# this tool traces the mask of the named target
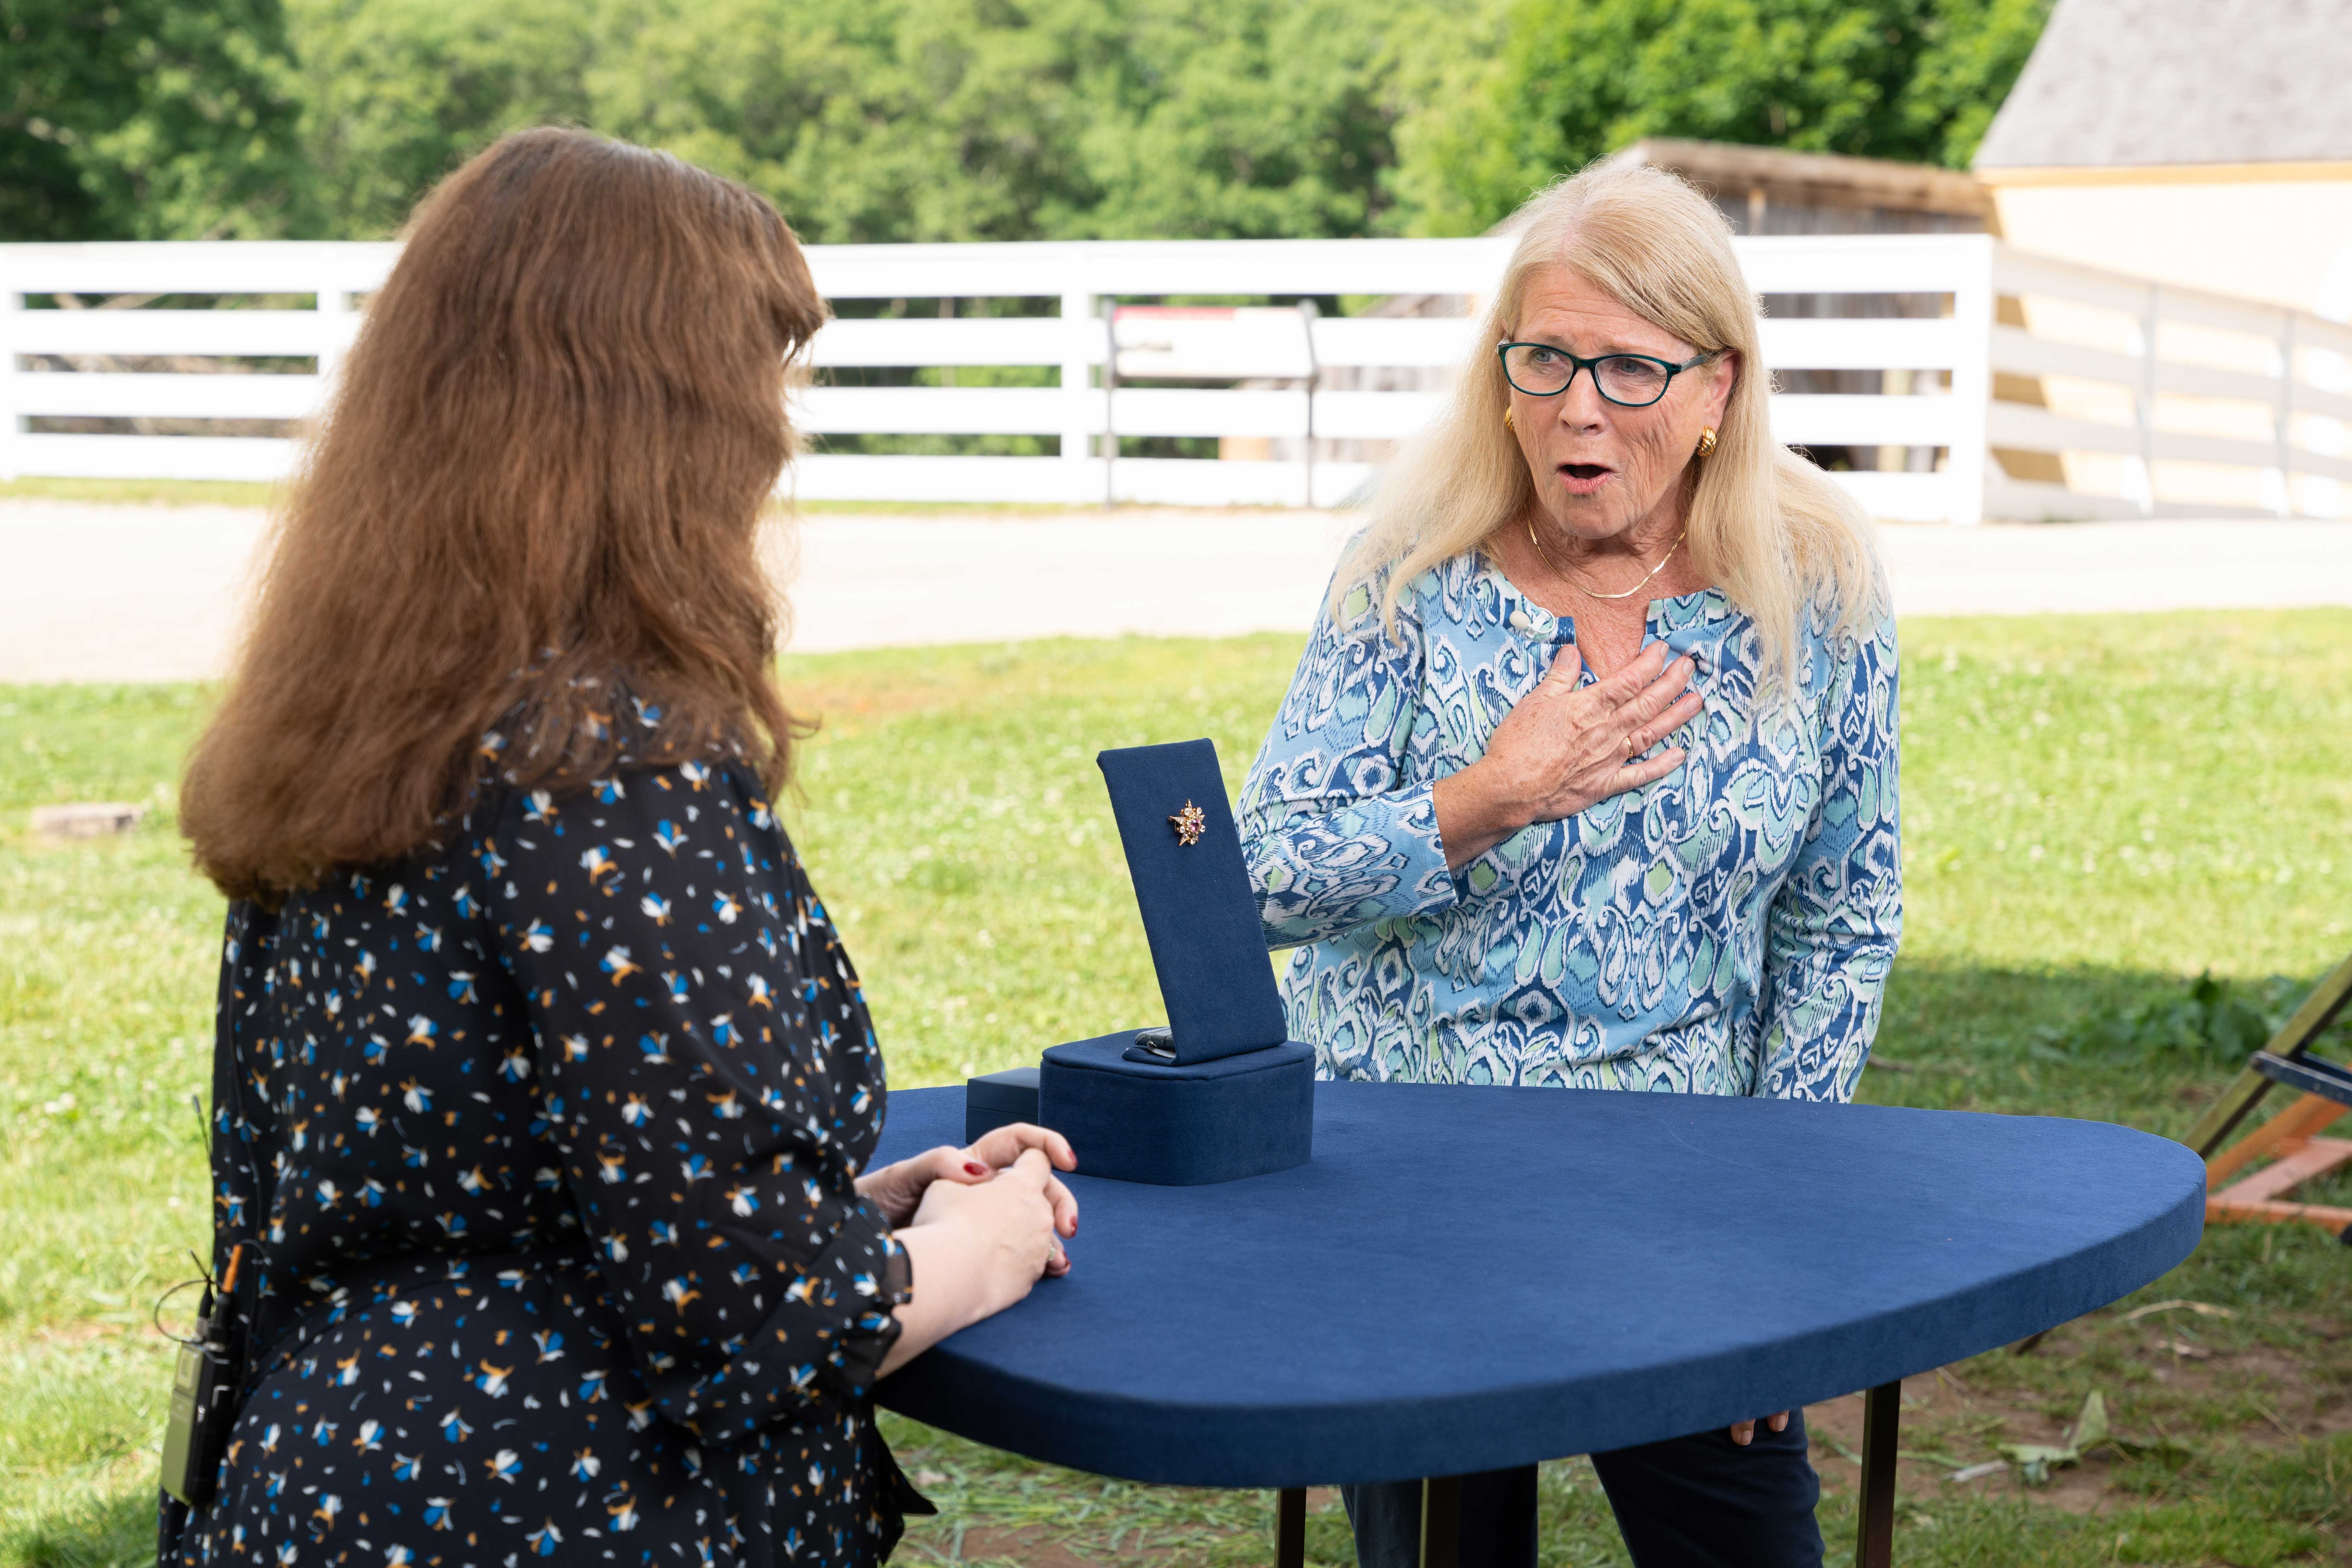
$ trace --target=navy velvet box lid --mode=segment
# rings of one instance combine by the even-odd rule
[[[1097,758],[1108,785],[1167,1015],[1176,1064],[1191,1064],[1279,1046],[1287,1038],[1286,1019],[1270,964],[1259,911],[1212,742],[1202,739],[1180,743],[1103,751]],[[1200,812],[1198,840],[1187,845],[1174,820],[1190,806]]]
[[[1027,1066],[968,1079],[966,1088],[966,1143],[973,1143],[993,1129],[1015,1123],[1039,1122],[1039,1068]]]

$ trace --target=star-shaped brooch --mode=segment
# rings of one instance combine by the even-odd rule
[[[1169,818],[1181,846],[1190,847],[1199,842],[1205,828],[1205,816],[1203,811],[1188,799],[1184,807]]]

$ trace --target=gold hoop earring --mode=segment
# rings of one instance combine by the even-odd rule
[[[1513,410],[1507,407],[1503,419],[1503,423],[1507,430],[1516,433],[1516,426]]]
[[[1717,430],[1710,426],[1703,429],[1696,449],[1696,454],[1701,459],[1710,455],[1717,447],[1718,441]]]

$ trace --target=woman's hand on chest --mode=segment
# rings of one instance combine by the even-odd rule
[[[1504,717],[1479,761],[1437,782],[1433,797],[1449,868],[1457,869],[1522,827],[1573,816],[1601,800],[1668,776],[1683,764],[1684,750],[1669,746],[1652,757],[1643,753],[1701,712],[1704,700],[1689,687],[1696,667],[1688,656],[1671,660],[1664,644],[1652,642],[1591,685],[1580,685],[1584,660],[1574,645],[1561,649],[1546,677]]]

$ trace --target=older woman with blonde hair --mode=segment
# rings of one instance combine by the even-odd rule
[[[1901,923],[1895,649],[1868,521],[1834,481],[1772,440],[1756,307],[1717,208],[1671,174],[1603,163],[1540,193],[1520,213],[1516,247],[1448,408],[1393,467],[1350,549],[1243,795],[1243,826],[1270,945],[1291,948],[1283,984],[1294,1037],[1316,1044],[1324,1078],[1849,1099],[1867,1057]],[[1819,1564],[1822,1552],[1801,1415],[1760,1415],[1738,1426],[1593,1458],[1636,1564]],[[1471,1478],[1464,1491],[1463,1563],[1533,1563],[1535,1471]],[[1360,1562],[1381,1568],[1418,1555],[1418,1486],[1349,1488]],[[1719,1175],[1694,1170],[1693,1204],[1738,1204]]]

